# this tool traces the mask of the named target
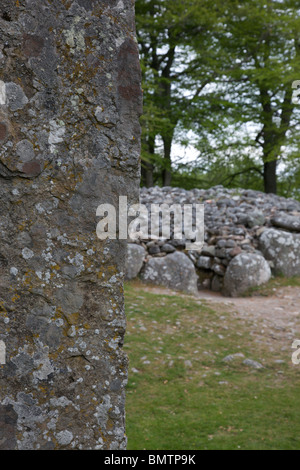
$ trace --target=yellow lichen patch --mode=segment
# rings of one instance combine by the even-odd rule
[[[77,312],[78,313],[74,313],[68,314],[70,313],[65,313],[63,314],[69,324],[70,325],[74,325],[78,324],[79,317],[79,313]]]
[[[29,289],[33,287],[33,279],[37,277],[35,272],[31,270],[32,271],[27,271],[24,276],[23,281],[23,285],[27,287]]]
[[[54,362],[57,358],[61,357],[61,355],[63,352],[65,348],[65,346],[64,345],[60,345],[54,352],[50,352],[49,355],[49,359],[53,360]]]
[[[21,298],[20,297],[18,294],[15,294],[11,299],[11,301],[14,303]]]
[[[4,308],[4,303],[2,300],[0,303],[0,313],[6,315],[7,313],[7,311],[5,307]]]
[[[107,422],[106,429],[107,431],[111,431],[114,427],[114,423],[112,419],[110,417]]]
[[[22,223],[18,225],[18,230],[20,231],[24,231],[26,227],[26,223],[25,221],[23,222]]]
[[[51,267],[55,270],[59,270],[62,268],[57,264]]]

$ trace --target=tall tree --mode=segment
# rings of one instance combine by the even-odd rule
[[[202,153],[202,164],[205,153],[209,155],[210,162],[220,159],[227,163],[226,176],[237,175],[244,171],[251,171],[263,176],[264,190],[269,193],[277,193],[278,164],[292,157],[299,160],[299,152],[295,151],[299,143],[299,109],[293,99],[293,82],[300,78],[300,24],[299,3],[293,0],[246,0],[242,2],[235,0],[224,0],[222,10],[218,5],[217,14],[224,31],[215,33],[221,52],[219,73],[215,81],[215,87],[210,89],[206,96],[213,95],[215,100],[209,116],[209,126],[200,109],[196,130],[199,135],[199,148]]]
[[[178,0],[136,0],[136,9],[137,33],[139,43],[144,85],[144,114],[142,122],[143,128],[143,152],[142,156],[143,164],[143,183],[150,187],[153,183],[153,168],[158,165],[162,172],[161,179],[163,185],[171,185],[171,157],[172,145],[177,134],[176,130],[179,125],[184,123],[184,129],[188,128],[190,124],[188,109],[197,98],[202,90],[211,79],[216,63],[216,55],[207,53],[205,61],[195,51],[195,47],[208,51],[214,51],[211,47],[211,31],[214,24],[214,16],[211,12],[210,3],[206,0],[192,0],[185,2]],[[157,150],[157,139],[161,139],[163,150],[163,159],[159,158]]]

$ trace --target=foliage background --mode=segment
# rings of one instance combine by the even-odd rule
[[[219,184],[229,187],[242,187],[276,193],[289,197],[300,198],[299,188],[300,176],[299,133],[300,101],[295,99],[293,85],[300,77],[300,10],[298,2],[293,0],[229,0],[210,2],[206,0],[136,0],[136,22],[143,77],[144,99],[144,113],[142,117],[142,186],[169,185],[187,188],[197,187],[206,188]],[[197,157],[180,161],[176,152],[179,144],[183,149],[191,145],[197,150]]]

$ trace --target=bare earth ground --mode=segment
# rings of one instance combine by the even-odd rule
[[[300,287],[291,286],[289,287],[282,287],[275,290],[274,294],[267,297],[255,295],[251,297],[230,298],[211,291],[200,291],[198,295],[193,297],[197,300],[203,301],[208,305],[218,311],[225,311],[230,312],[251,326],[251,336],[256,338],[257,343],[263,343],[271,350],[291,350],[292,344],[295,339],[300,339]],[[136,286],[136,289],[166,295],[184,296],[185,295],[165,288],[144,285],[142,286]]]

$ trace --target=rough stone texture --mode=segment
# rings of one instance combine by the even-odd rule
[[[135,244],[129,243],[128,242],[127,250],[127,254],[125,274],[125,277],[128,281],[137,277],[143,265],[144,259],[145,259],[146,251],[143,247]]]
[[[279,215],[273,217],[271,220],[272,225],[276,226],[277,227],[292,231],[300,232],[300,217],[291,216],[286,214],[277,214]]]
[[[118,205],[118,195],[127,196],[129,204],[138,202],[141,98],[140,71],[134,21],[134,3],[130,0],[17,0],[0,0],[0,196],[1,200],[0,213],[0,340],[6,344],[5,364],[0,365],[0,449],[123,449],[126,445],[124,412],[125,388],[127,377],[127,358],[122,349],[125,327],[123,288],[126,248],[126,241],[113,240],[101,241],[96,237],[96,208],[103,203]]]
[[[224,294],[234,297],[242,294],[250,288],[253,287],[258,286],[269,281],[271,277],[271,270],[269,265],[262,255],[258,254],[253,254],[243,253],[236,256],[230,263],[226,271],[224,282]]]
[[[162,258],[153,258],[148,261],[142,270],[140,274],[142,280],[151,283],[180,291],[188,292],[193,294],[197,292],[197,276],[193,262],[183,253],[179,252],[175,252]]]
[[[290,276],[299,274],[300,253],[298,241],[299,237],[300,209],[300,201],[258,191],[243,189],[229,189],[219,185],[208,189],[201,189],[197,188],[189,190],[173,187],[163,187],[141,188],[140,195],[140,202],[146,206],[149,213],[152,204],[203,204],[204,208],[205,242],[201,251],[187,251],[185,236],[182,232],[182,239],[175,239],[171,224],[170,239],[157,237],[151,240],[142,237],[135,242],[145,248],[146,252],[145,262],[153,258],[165,258],[170,251],[177,251],[185,253],[194,264],[198,278],[198,290],[210,289],[219,293],[223,290],[225,274],[232,259],[245,252],[250,256],[261,252],[268,261],[275,275],[280,272]],[[282,244],[281,248],[277,247],[276,252],[272,252],[261,243],[262,234],[275,226],[285,229],[270,233],[284,234],[281,238]],[[281,260],[276,259],[279,252],[282,252]],[[284,242],[288,240],[288,247],[284,248]],[[295,196],[300,193],[296,189]]]
[[[274,266],[273,270],[275,274],[282,274],[288,277],[296,276],[300,276],[300,234],[294,233],[289,233],[281,230],[273,229],[268,229],[260,235],[259,247],[266,259],[271,260]]]
[[[212,258],[207,256],[200,256],[197,261],[196,266],[201,269],[210,269],[212,266]]]

